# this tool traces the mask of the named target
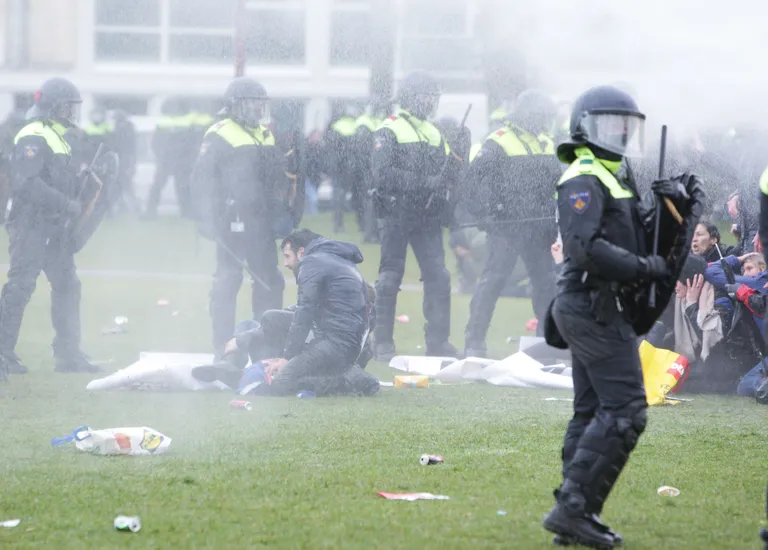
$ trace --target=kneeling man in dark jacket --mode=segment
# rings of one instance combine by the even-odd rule
[[[368,335],[371,310],[367,295],[367,286],[356,265],[364,261],[360,249],[354,244],[325,239],[309,230],[301,229],[288,236],[281,244],[284,266],[295,272],[298,288],[298,299],[280,358],[268,361],[267,372],[269,384],[262,384],[256,393],[275,395],[290,395],[302,390],[310,390],[319,395],[342,394],[373,395],[379,390],[378,380],[355,364]],[[311,330],[313,338],[307,342]]]

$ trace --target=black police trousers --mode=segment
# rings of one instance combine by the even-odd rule
[[[546,311],[555,293],[554,263],[550,251],[554,236],[553,232],[542,226],[540,231],[526,229],[524,236],[490,232],[487,239],[488,256],[470,304],[470,315],[466,329],[466,346],[477,349],[485,349],[485,340],[497,302],[519,257],[523,259],[532,289],[532,304],[536,318],[543,321]],[[542,336],[543,322],[537,332]]]
[[[145,210],[148,215],[152,216],[156,215],[162,193],[169,178],[173,177],[174,181],[174,186],[180,212],[183,217],[188,217],[192,214],[191,205],[191,199],[190,182],[192,167],[192,163],[184,166],[177,166],[178,162],[160,161],[159,159],[156,163],[153,183],[149,193]]]
[[[355,176],[351,173],[344,172],[338,174],[333,177],[333,209],[334,213],[333,220],[333,226],[334,232],[344,231],[344,216],[346,209],[347,193],[352,192],[353,203],[357,213],[357,204],[354,199],[356,195],[356,187]]]
[[[381,233],[381,253],[379,275],[376,285],[375,311],[376,315],[375,338],[376,345],[392,344],[397,297],[405,270],[407,248],[410,243],[418,262],[424,287],[423,312],[426,320],[425,331],[427,349],[441,346],[448,341],[450,330],[450,296],[451,292],[450,275],[445,265],[445,258],[442,227],[438,220],[428,218],[418,219],[404,219],[390,218],[384,220]]]
[[[581,291],[558,295],[553,303],[552,314],[558,330],[571,349],[574,392],[574,415],[567,428],[562,449],[564,487],[576,487],[588,513],[599,514],[607,497],[621,472],[645,427],[647,405],[638,350],[638,341],[633,329],[618,310],[614,311],[611,319],[600,322],[596,319],[597,292]],[[574,495],[562,495],[565,499]]]
[[[380,386],[378,380],[354,363],[358,352],[346,350],[330,339],[312,339],[305,347],[301,354],[292,359],[274,376],[269,385],[261,385],[255,393],[266,395],[293,395],[303,390],[314,391],[318,396],[333,395],[372,395],[378,392]],[[256,358],[280,357],[287,338],[294,312],[284,310],[266,311],[261,320],[261,330],[251,331],[248,347],[252,361]],[[238,337],[238,346],[244,343]]]
[[[243,281],[243,267],[241,262],[245,261],[248,267],[258,279],[251,277],[252,296],[251,305],[254,319],[259,319],[266,310],[281,308],[285,282],[278,268],[277,248],[270,226],[264,222],[252,222],[256,227],[246,225],[244,232],[229,232],[222,235],[216,246],[216,265],[210,297],[209,310],[212,322],[214,351],[218,354],[222,352],[225,344],[232,337],[235,327],[237,296]]]
[[[7,281],[0,296],[0,354],[12,355],[16,346],[25,309],[36,287],[37,278],[42,270],[45,274],[51,286],[51,314],[55,335],[53,349],[55,357],[63,359],[76,356],[79,352],[81,335],[80,318],[81,284],[77,274],[70,242],[62,236],[61,228],[40,219],[23,218],[10,221],[6,224],[10,241],[10,265]]]

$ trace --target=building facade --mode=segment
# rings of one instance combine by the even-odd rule
[[[271,96],[299,102],[307,130],[326,123],[331,100],[370,96],[371,62],[380,48],[372,37],[378,20],[390,23],[392,47],[392,76],[396,78],[416,67],[435,71],[448,83],[451,91],[479,91],[482,83],[474,38],[475,2],[467,0],[395,0],[0,0],[0,28],[5,39],[0,46],[0,113],[6,112],[52,75],[63,75],[74,81],[84,93],[83,113],[96,105],[123,108],[135,116],[157,116],[164,97],[175,95],[205,98],[219,97],[234,73],[236,45],[240,37],[246,59],[246,73],[262,81]]]

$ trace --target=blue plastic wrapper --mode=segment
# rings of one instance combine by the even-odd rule
[[[266,383],[265,362],[261,361],[262,362],[255,363],[245,368],[242,376],[238,385],[237,392],[238,395],[247,395],[260,385]]]

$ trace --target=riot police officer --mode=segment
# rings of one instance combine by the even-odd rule
[[[224,94],[226,117],[210,127],[205,134],[193,172],[192,187],[199,232],[216,243],[217,266],[210,295],[210,312],[213,329],[213,342],[215,353],[222,354],[225,343],[233,336],[235,325],[236,299],[243,279],[243,262],[247,263],[252,275],[252,310],[255,319],[259,319],[265,310],[281,309],[284,280],[278,270],[277,250],[273,230],[273,213],[277,210],[278,187],[287,179],[282,164],[282,156],[275,145],[274,135],[260,123],[266,114],[268,97],[262,85],[248,77],[238,77],[230,83]]]
[[[452,151],[443,135],[428,119],[433,116],[439,102],[440,92],[437,82],[428,73],[414,72],[407,76],[401,84],[397,101],[401,108],[397,114],[387,117],[375,135],[372,168],[376,187],[375,196],[377,215],[382,219],[381,256],[375,303],[376,315],[375,342],[377,359],[386,361],[395,354],[393,331],[397,296],[404,272],[407,248],[410,243],[418,262],[424,287],[424,312],[427,322],[425,328],[427,355],[456,356],[458,351],[448,342],[450,327],[450,275],[446,268],[443,240],[443,227],[451,223],[452,211],[449,193],[459,176],[469,144],[469,138],[465,134],[457,151]]]
[[[470,315],[466,330],[466,356],[484,357],[486,353],[486,336],[497,301],[516,263],[518,256],[522,257],[531,283],[533,307],[537,319],[543,319],[547,306],[554,295],[554,265],[548,250],[556,237],[556,227],[552,210],[550,185],[562,172],[554,154],[554,144],[550,133],[556,114],[555,103],[541,91],[529,90],[519,96],[513,113],[504,119],[504,126],[490,135],[472,160],[464,183],[466,208],[488,233],[488,257],[470,306]],[[527,220],[515,224],[517,218]]]
[[[555,493],[557,503],[544,520],[544,528],[557,534],[555,542],[563,544],[578,543],[595,548],[612,548],[621,543],[621,537],[600,521],[599,513],[646,425],[646,399],[637,347],[637,335],[645,334],[664,309],[689,250],[691,234],[704,206],[700,180],[691,174],[652,183],[654,195],[669,198],[685,219],[679,226],[666,211],[660,209],[658,255],[652,255],[655,215],[640,202],[633,180],[618,176],[623,158],[641,151],[645,117],[629,95],[613,87],[603,86],[588,90],[574,104],[570,125],[570,140],[557,147],[558,159],[570,165],[557,184],[557,206],[565,259],[562,275],[558,282],[558,292],[544,323],[548,343],[571,349],[574,391],[574,415],[567,428],[562,449],[563,483]],[[657,282],[656,306],[651,306],[647,297]]]
[[[188,175],[189,167],[179,166],[184,162],[192,162],[185,153],[185,149],[189,141],[190,129],[190,120],[185,111],[187,106],[184,101],[178,98],[170,98],[165,100],[161,108],[162,115],[157,123],[152,142],[152,148],[155,161],[155,172],[153,182],[148,195],[143,219],[151,220],[156,218],[160,199],[168,179],[173,177],[178,204],[181,214],[185,216],[189,214],[190,207],[189,203]]]
[[[361,214],[362,203],[359,199],[359,194],[356,188],[356,177],[359,170],[356,153],[356,142],[357,120],[360,110],[355,103],[349,102],[344,105],[342,111],[336,116],[326,132],[327,170],[333,181],[333,205],[334,209],[333,228],[335,233],[344,232],[344,215],[346,207],[346,197],[348,192],[352,192],[356,213]]]
[[[80,313],[81,285],[76,273],[71,232],[81,213],[76,167],[72,165],[72,150],[64,136],[68,129],[76,127],[81,99],[78,89],[67,79],[54,78],[44,82],[36,96],[36,104],[29,110],[27,124],[15,135],[12,162],[12,205],[6,226],[10,240],[10,266],[7,280],[0,297],[0,374],[28,372],[15,352],[24,310],[35,288],[40,271],[44,272],[50,284],[52,321],[56,333],[53,345],[56,372],[95,372],[99,369],[89,363],[80,349]]]
[[[377,99],[371,105],[368,110],[356,119],[356,155],[358,167],[357,179],[355,183],[359,199],[362,203],[362,207],[357,210],[358,222],[363,231],[363,240],[367,243],[378,243],[379,241],[377,221],[373,209],[373,204],[371,193],[373,186],[370,162],[371,152],[373,145],[374,134],[390,111],[387,103]]]

